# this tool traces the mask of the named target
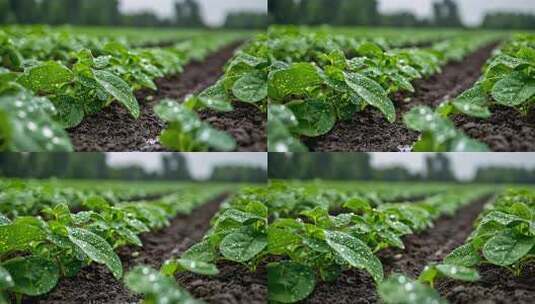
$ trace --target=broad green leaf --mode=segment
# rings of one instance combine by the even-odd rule
[[[190,132],[201,127],[202,126],[202,122],[194,111],[187,108],[173,100],[169,99],[164,99],[153,108],[155,112],[159,118],[167,122],[175,122],[180,123],[181,128],[183,132]]]
[[[123,270],[121,262],[119,258],[110,245],[101,237],[87,230],[79,228],[68,228],[68,238],[76,245],[93,261],[106,265],[117,279],[122,278]]]
[[[354,196],[347,201],[343,204],[343,207],[351,210],[357,212],[369,210],[371,209],[371,206],[369,202],[365,199],[361,197]]]
[[[244,102],[256,103],[263,100],[267,97],[268,91],[267,81],[258,76],[253,74],[249,74],[241,78],[235,82],[232,90],[234,95],[240,100]]]
[[[4,254],[13,251],[24,251],[30,248],[32,242],[38,242],[46,239],[46,233],[44,229],[44,222],[33,217],[17,217],[12,223],[4,225],[0,225],[0,254]]]
[[[428,303],[445,304],[449,303],[446,300],[442,299],[436,290],[417,281],[414,281],[402,275],[396,274],[379,284],[378,289],[378,293],[385,304],[397,304],[418,303],[423,304]]]
[[[357,73],[345,73],[345,80],[347,85],[358,95],[370,105],[379,109],[384,114],[388,121],[392,123],[396,120],[396,111],[393,103],[388,97],[387,93],[381,85],[373,80]]]
[[[217,257],[216,253],[209,241],[205,240],[192,246],[187,251],[182,254],[181,258],[186,259],[198,261],[209,262],[214,262]]]
[[[336,120],[336,115],[334,110],[329,103],[315,99],[310,99],[302,101],[294,101],[286,105],[293,112],[299,124],[291,129],[296,133],[310,137],[316,137],[327,133],[335,126]]]
[[[14,286],[14,282],[12,277],[10,273],[2,266],[0,264],[0,290],[4,290],[6,289]]]
[[[302,95],[306,93],[308,89],[317,86],[322,83],[322,79],[318,73],[317,69],[313,64],[307,63],[297,63],[286,69],[282,69],[272,73],[269,78],[268,85],[268,93],[271,98],[275,100],[281,100],[290,95]]]
[[[181,258],[176,261],[185,269],[192,272],[204,275],[217,275],[219,272],[216,265],[214,264],[196,260],[192,260],[186,259]]]
[[[10,291],[32,296],[37,296],[50,292],[56,285],[59,278],[59,270],[57,265],[52,261],[36,256],[29,256],[25,257],[17,257],[3,263],[2,266],[10,273],[14,283],[14,286],[10,288]]]
[[[130,86],[123,80],[117,76],[110,72],[103,70],[92,70],[96,80],[104,89],[108,93],[112,96],[119,102],[126,107],[132,116],[137,119],[140,114],[140,108],[138,102],[135,97]]]
[[[437,270],[443,275],[450,278],[457,280],[472,282],[476,281],[480,279],[480,277],[477,271],[473,269],[464,266],[444,264],[439,264],[441,265],[436,265]]]
[[[33,67],[26,70],[24,74],[17,80],[26,87],[37,93],[52,93],[58,91],[62,85],[71,82],[74,78],[73,72],[60,63],[53,61],[49,61]]]
[[[515,235],[511,232],[506,232],[498,234],[487,241],[483,248],[483,254],[488,261],[499,266],[508,266],[513,264],[521,259],[528,254],[535,244],[535,237],[527,237]]]
[[[307,266],[289,261],[283,261],[285,262],[270,263],[267,267],[268,295],[269,300],[272,301],[282,303],[294,303],[303,300],[311,294],[315,287],[315,276],[313,270]]]
[[[266,236],[260,235],[251,235],[240,232],[235,232],[226,236],[222,241],[220,245],[220,251],[223,256],[228,259],[232,261],[239,262],[246,262],[252,259],[266,248],[267,244],[267,240]]]
[[[206,145],[211,148],[218,151],[225,152],[233,151],[237,148],[237,143],[233,137],[227,133],[213,128],[210,125],[206,124],[197,132],[196,139],[197,141]]]
[[[66,95],[59,95],[52,99],[52,103],[53,103],[57,111],[57,115],[54,116],[55,121],[57,121],[65,129],[74,127],[80,124],[84,117],[84,110],[82,105],[73,97]]]
[[[184,289],[179,286],[173,277],[164,275],[149,267],[145,266],[137,266],[125,275],[125,285],[136,294],[144,294],[144,303],[156,303],[160,304],[169,303],[176,303],[199,304],[204,303],[201,301],[197,301]]]
[[[492,90],[492,95],[498,104],[512,107],[521,105],[532,98],[535,94],[535,80],[526,76],[519,72],[516,72],[501,80],[496,83]]]
[[[357,238],[345,233],[337,231],[331,231],[325,230],[325,237],[328,245],[346,261],[350,265],[357,268],[366,269],[371,275],[377,284],[378,283],[383,280],[383,268],[380,260],[376,257],[368,246],[364,242]]]
[[[467,115],[479,118],[488,118],[492,115],[488,107],[488,99],[481,85],[477,85],[461,94],[460,96],[455,99],[452,103],[458,111]]]
[[[472,267],[477,265],[480,263],[481,259],[478,253],[471,243],[466,244],[461,246],[457,248],[448,255],[444,260],[445,264],[462,266],[467,267]]]

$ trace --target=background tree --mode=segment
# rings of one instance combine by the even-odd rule
[[[182,0],[184,1],[179,1],[175,3],[175,21],[176,25],[186,27],[200,27],[204,26],[200,12],[200,8],[198,3],[193,0]]]

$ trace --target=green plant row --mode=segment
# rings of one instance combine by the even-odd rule
[[[434,111],[427,107],[419,107],[406,114],[404,118],[406,124],[409,128],[423,133],[421,140],[415,144],[414,150],[419,152],[442,151],[457,151],[465,145],[465,150],[472,151],[484,151],[489,150],[487,146],[467,137],[459,132],[449,118],[454,115],[466,115],[484,120],[491,117],[493,109],[499,106],[506,107],[511,107],[519,111],[519,115],[527,116],[533,109],[535,98],[535,35],[518,35],[503,44],[495,54],[488,60],[482,76],[474,86],[454,99],[443,103]]]
[[[48,181],[38,180],[0,180],[0,212],[11,219],[20,216],[37,215],[41,210],[47,207],[53,207],[58,204],[63,203],[67,205],[71,209],[79,209],[84,201],[88,198],[94,196],[98,196],[113,204],[133,200],[141,200],[145,198],[157,196],[164,196],[171,193],[180,193],[181,189],[187,189],[198,188],[197,186],[186,184],[166,183],[166,182],[155,184],[124,182],[109,182],[104,185],[100,182],[86,181],[76,181],[52,180]]]
[[[224,187],[203,187],[182,192],[164,197],[158,201],[111,204],[101,197],[96,196],[87,198],[83,204],[83,211],[71,213],[67,205],[63,203],[42,209],[39,216],[19,216],[11,219],[0,213],[0,303],[9,303],[9,299],[15,297],[19,303],[23,296],[36,296],[46,294],[54,288],[61,277],[73,277],[84,267],[94,262],[104,264],[118,280],[123,276],[123,268],[120,260],[115,251],[118,247],[127,245],[142,246],[139,234],[167,226],[170,219],[179,214],[188,214],[196,207],[221,193]]]
[[[0,31],[0,144],[0,150],[17,151],[69,151],[73,149],[64,129],[76,126],[87,116],[96,112],[116,101],[126,108],[135,119],[140,116],[140,105],[132,92],[144,88],[156,90],[154,79],[167,75],[180,73],[184,65],[192,59],[202,59],[212,51],[240,38],[240,34],[226,34],[195,38],[164,48],[133,48],[119,39],[99,38],[92,36],[74,35],[67,31],[56,31],[41,27],[27,28],[12,27]]]
[[[246,189],[232,198],[213,220],[213,227],[201,242],[191,247],[178,258],[167,261],[161,268],[161,274],[172,276],[178,272],[189,271],[204,275],[215,275],[219,273],[217,266],[218,261],[227,260],[242,264],[253,271],[261,264],[267,263],[269,300],[274,302],[291,303],[305,299],[313,292],[317,281],[333,281],[345,270],[356,268],[366,270],[377,284],[382,282],[384,274],[381,262],[374,253],[389,247],[405,248],[401,237],[431,227],[434,219],[444,214],[453,214],[459,207],[467,204],[487,193],[488,189],[475,190],[464,187],[453,187],[447,192],[432,195],[420,201],[408,203],[376,203],[356,193],[339,191],[313,186],[301,187],[279,183],[274,183],[267,187]]]
[[[307,150],[297,139],[302,136],[315,137],[328,133],[335,125],[337,121],[350,119],[368,106],[374,107],[381,111],[387,120],[392,123],[396,120],[396,108],[389,96],[398,91],[414,92],[412,81],[438,73],[443,65],[452,60],[460,60],[483,45],[495,39],[494,35],[475,35],[471,33],[433,43],[428,47],[419,47],[394,48],[383,42],[343,35],[332,35],[327,32],[287,27],[272,27],[264,37],[253,42],[241,58],[240,63],[227,71],[228,78],[235,81],[239,76],[241,81],[237,82],[229,81],[238,92],[242,81],[248,89],[255,88],[254,100],[267,100],[270,106],[268,110],[269,150],[274,152],[301,151]]]
[[[528,190],[509,189],[497,197],[493,203],[482,212],[475,224],[475,228],[465,244],[455,249],[439,264],[431,264],[425,267],[416,281],[401,274],[396,274],[379,286],[379,292],[384,302],[388,304],[421,302],[422,303],[447,303],[433,288],[436,281],[445,278],[469,282],[479,281],[480,277],[477,270],[479,265],[490,264],[507,269],[517,276],[521,274],[524,267],[535,260],[535,192]],[[413,287],[406,289],[407,283]]]

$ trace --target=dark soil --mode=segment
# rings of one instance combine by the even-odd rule
[[[84,119],[80,125],[68,131],[76,151],[103,151],[114,152],[141,151],[148,152],[165,150],[158,142],[158,137],[165,125],[153,112],[153,108],[161,99],[170,98],[180,101],[189,94],[196,93],[215,83],[222,74],[224,64],[232,57],[235,50],[239,47],[240,43],[234,43],[207,57],[204,62],[192,62],[185,66],[184,71],[178,75],[166,77],[155,81],[158,88],[156,92],[144,89],[136,92],[136,97],[140,103],[141,115],[137,120],[131,117],[126,109],[115,102],[101,111]],[[235,136],[238,143],[238,151],[267,151],[265,128],[266,115],[254,107],[249,107],[245,105],[237,105],[236,113],[223,113],[209,112],[201,113],[201,117],[211,123],[220,130],[226,131]]]
[[[452,303],[475,304],[507,304],[511,303],[518,304],[530,304],[535,303],[535,264],[532,263],[525,268],[520,277],[515,277],[511,272],[492,265],[488,265],[480,267],[479,272],[481,276],[481,280],[475,283],[470,284],[452,280],[445,280],[438,283],[436,287],[439,292]]]
[[[144,264],[159,268],[164,261],[183,252],[201,239],[209,228],[209,222],[218,210],[221,203],[228,195],[223,195],[196,209],[189,215],[180,215],[173,219],[170,226],[160,231],[146,233],[140,236],[144,246],[141,248],[129,246],[120,249],[118,253],[125,271],[137,265]],[[107,268],[97,264],[92,264],[79,272],[74,278],[63,278],[52,292],[41,298],[28,299],[24,303],[91,303],[95,304],[106,303],[135,303],[140,300],[140,296],[134,295],[129,292],[120,280],[115,279]],[[216,290],[212,290],[214,298],[241,289],[242,285],[235,286],[235,282],[229,281],[226,285]],[[187,285],[185,287],[195,288]]]
[[[369,107],[362,112],[356,113],[350,121],[339,122],[328,134],[315,138],[308,138],[303,140],[312,151],[323,152],[338,152],[342,151],[353,152],[392,152],[407,151],[418,138],[419,134],[407,129],[403,123],[402,118],[403,114],[415,106],[420,105],[437,106],[442,102],[456,96],[473,85],[481,75],[481,69],[497,44],[492,44],[478,50],[460,62],[452,62],[443,67],[442,72],[425,79],[421,79],[414,82],[415,93],[396,93],[392,98],[397,110],[397,119],[395,123],[389,123],[381,112],[375,108]]]
[[[418,234],[408,236],[404,238],[405,250],[397,249],[387,249],[377,253],[383,264],[386,277],[393,272],[402,273],[416,278],[427,264],[434,261],[440,261],[451,251],[463,243],[472,230],[473,223],[489,198],[484,198],[460,209],[455,216],[443,216],[436,221],[434,227]],[[367,273],[357,270],[351,270],[343,273],[335,282],[329,283],[322,282],[318,284],[312,296],[304,302],[308,303],[378,303],[378,297],[372,278]],[[490,292],[484,299],[493,299],[494,295]]]
[[[488,119],[479,119],[462,115],[455,116],[453,120],[457,127],[471,137],[487,144],[494,152],[531,152],[535,151],[535,113],[532,111],[529,116],[524,116],[519,112],[512,108],[499,106],[492,109],[492,116]]]

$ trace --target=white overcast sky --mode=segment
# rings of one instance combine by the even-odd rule
[[[228,12],[237,11],[248,11],[267,12],[267,0],[196,0],[199,2],[203,12],[203,16],[206,22],[210,25],[217,26],[223,23]],[[123,12],[135,12],[143,10],[150,10],[155,12],[162,17],[170,17],[174,15],[174,4],[177,0],[120,0],[120,7]]]
[[[460,10],[464,22],[469,25],[478,25],[482,20],[487,11],[514,11],[535,13],[535,0],[456,0]],[[380,10],[383,12],[393,12],[401,10],[409,10],[421,17],[428,17],[432,15],[432,4],[435,0],[379,0]]]
[[[242,153],[236,152],[234,153],[182,153],[186,156],[191,174],[196,178],[200,179],[209,177],[214,166],[224,164],[238,164],[251,165],[257,167],[267,168],[267,153]],[[161,153],[139,153],[134,152],[130,153],[107,153],[108,163],[114,166],[120,166],[134,164],[140,165],[145,168],[152,171],[161,169]]]
[[[454,172],[460,179],[471,179],[475,174],[478,167],[494,165],[502,166],[523,167],[533,169],[535,168],[535,153],[448,153],[453,167]],[[408,153],[404,154],[396,153],[372,153],[372,163],[374,166],[385,167],[396,165],[403,165],[413,172],[421,172],[425,167],[425,157],[430,153]]]

